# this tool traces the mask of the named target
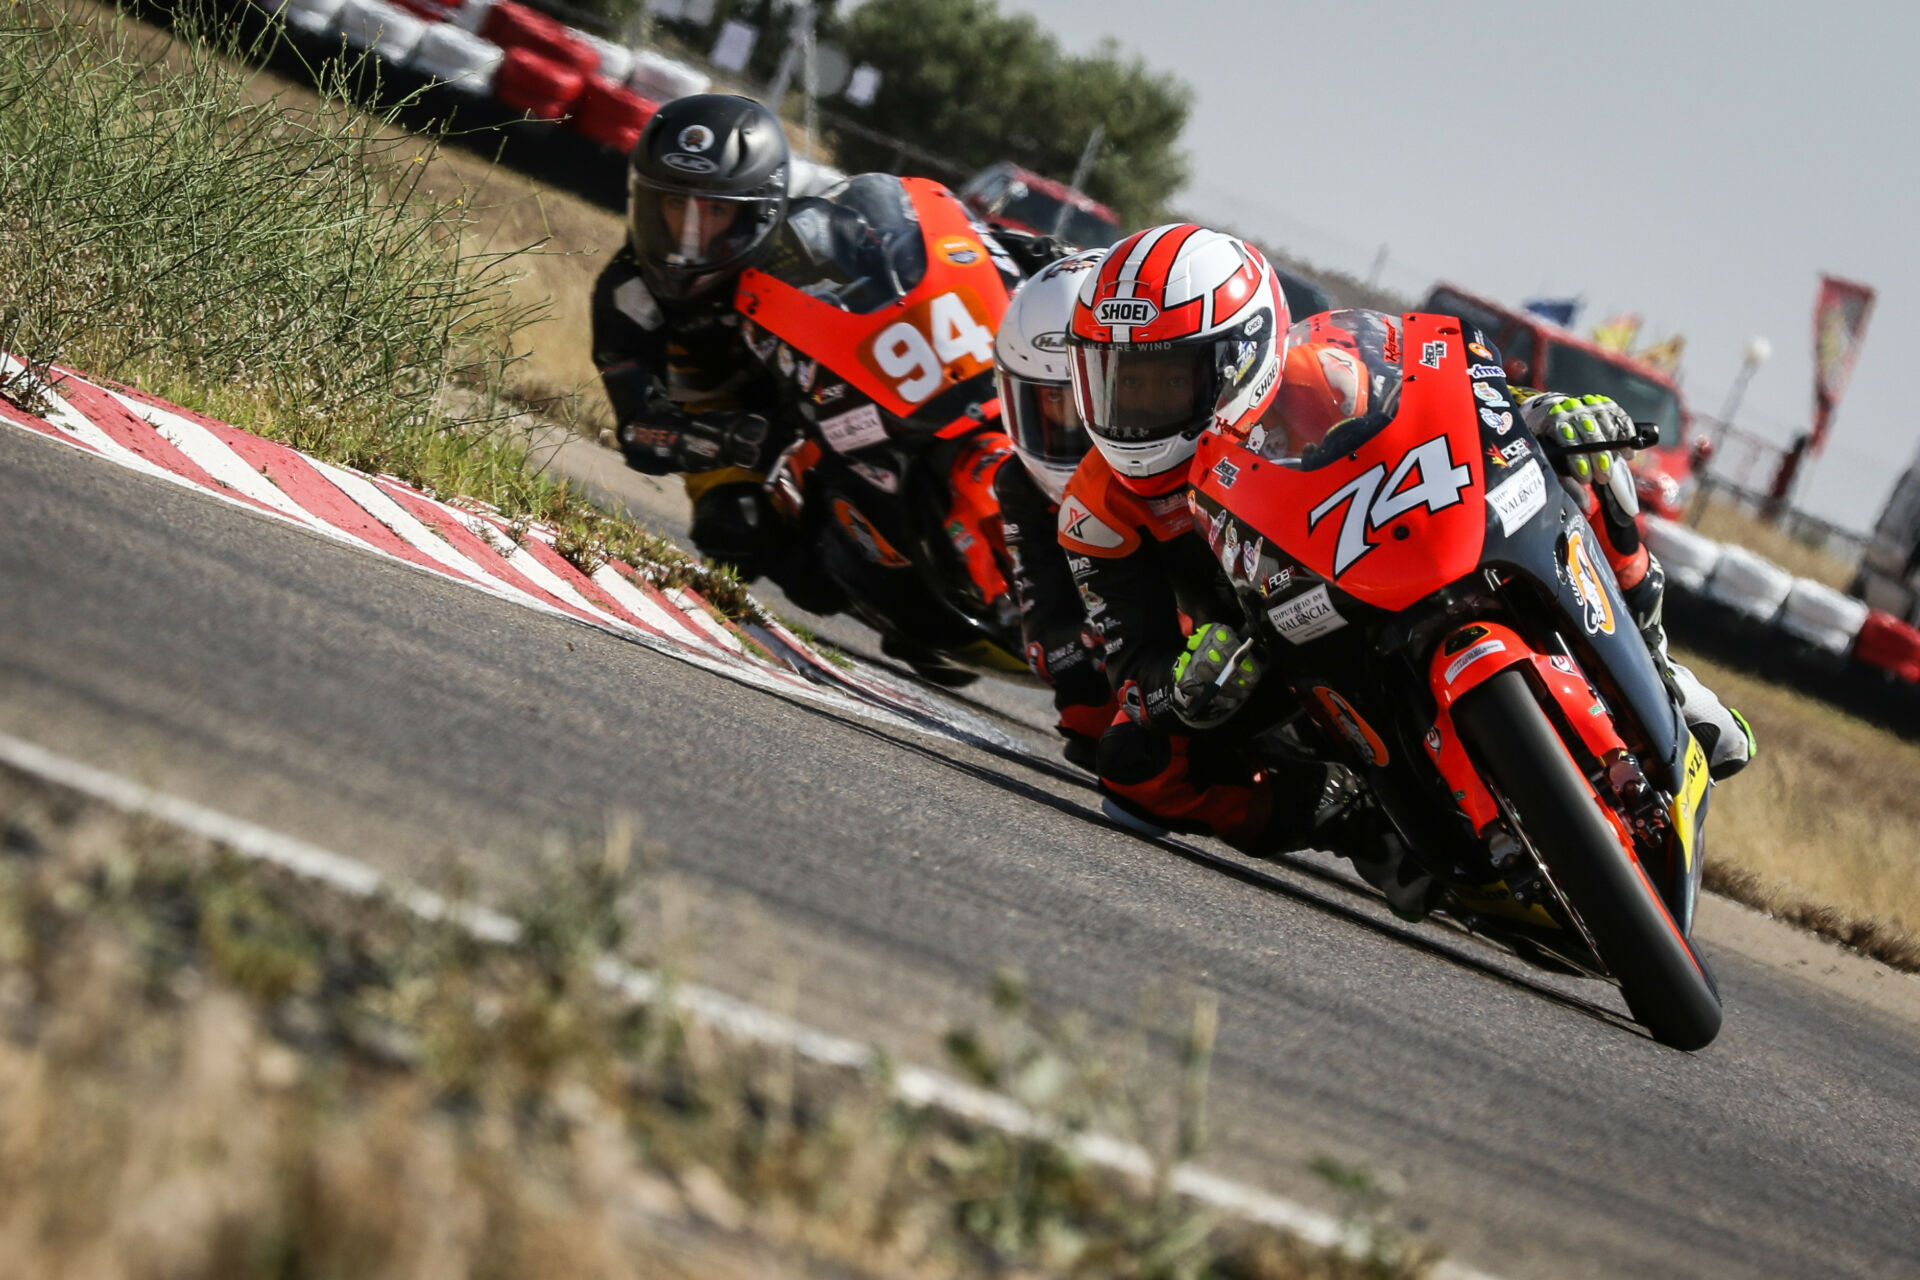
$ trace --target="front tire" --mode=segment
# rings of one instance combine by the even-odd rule
[[[1588,929],[1602,962],[1619,982],[1632,1015],[1662,1043],[1685,1051],[1703,1048],[1717,1036],[1723,1012],[1711,978],[1649,880],[1600,809],[1601,801],[1569,754],[1520,669],[1512,667],[1463,697],[1453,710],[1458,731],[1508,801],[1568,903]]]

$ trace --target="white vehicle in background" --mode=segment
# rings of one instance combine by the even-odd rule
[[[1920,460],[1901,476],[1882,511],[1862,557],[1862,566],[1849,590],[1870,606],[1920,626]]]

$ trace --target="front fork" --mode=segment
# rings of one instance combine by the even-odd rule
[[[1687,736],[1682,784],[1672,797],[1655,790],[1619,733],[1609,710],[1570,655],[1542,655],[1508,626],[1481,620],[1454,628],[1437,647],[1429,663],[1429,678],[1438,713],[1425,738],[1426,750],[1477,837],[1488,838],[1504,813],[1469,756],[1453,725],[1453,707],[1461,698],[1496,675],[1516,666],[1526,666],[1530,682],[1563,732],[1569,726],[1598,770],[1583,766],[1603,812],[1636,863],[1643,849],[1664,848],[1668,865],[1650,876],[1683,933],[1690,932],[1702,865],[1699,852],[1709,781],[1705,755],[1697,742]]]

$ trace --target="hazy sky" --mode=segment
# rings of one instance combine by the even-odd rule
[[[1194,110],[1184,139],[1195,173],[1180,206],[1365,278],[1382,243],[1390,247],[1381,282],[1416,295],[1441,276],[1511,303],[1541,293],[1586,295],[1582,326],[1621,310],[1643,314],[1642,338],[1686,334],[1685,389],[1696,410],[1719,413],[1750,336],[1768,336],[1775,355],[1753,378],[1737,424],[1783,442],[1811,418],[1811,312],[1819,274],[1825,270],[1876,286],[1880,300],[1825,454],[1805,474],[1797,498],[1812,511],[1849,527],[1866,528],[1920,441],[1920,388],[1908,385],[1920,336],[1920,267],[1916,267],[1920,181],[1920,8],[1908,3],[1640,3],[1386,3],[1382,0],[1159,2],[1152,0],[999,0],[1004,12],[1031,12],[1072,52],[1108,36],[1194,87]]]

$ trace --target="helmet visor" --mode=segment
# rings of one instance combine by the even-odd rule
[[[1000,370],[997,377],[1002,407],[1002,423],[1018,450],[1025,456],[1044,465],[1073,469],[1092,445],[1068,383],[1034,381]]]
[[[1086,424],[1094,434],[1113,441],[1144,442],[1190,431],[1197,433],[1211,421],[1221,383],[1216,350],[1222,343],[1167,347],[1071,346],[1075,397]]]
[[[632,185],[632,236],[641,254],[660,266],[692,271],[724,267],[742,257],[762,239],[778,214],[778,198],[767,196],[720,196],[659,188],[636,178]]]

